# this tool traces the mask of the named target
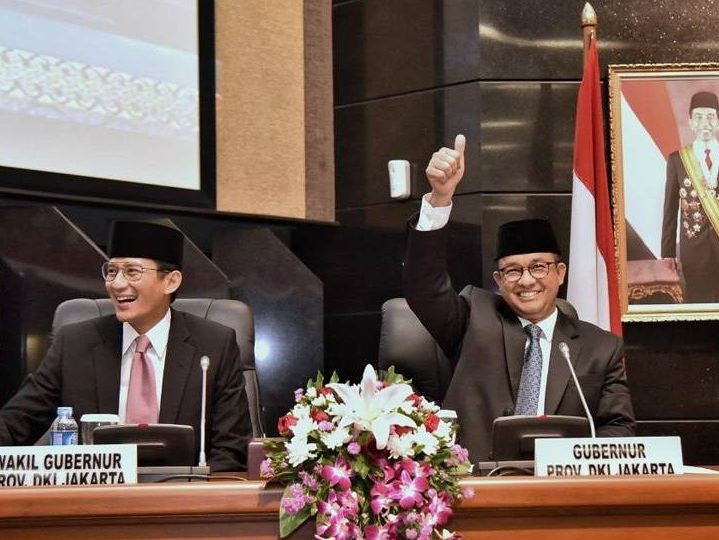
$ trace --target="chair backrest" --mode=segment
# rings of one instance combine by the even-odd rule
[[[251,309],[241,301],[227,299],[181,298],[173,301],[172,308],[203,318],[217,322],[235,330],[236,337],[240,351],[242,365],[252,367],[243,370],[243,374],[249,405],[253,437],[264,437],[262,422],[263,416],[254,359],[254,321]],[[98,299],[77,298],[63,302],[57,308],[54,315],[52,326],[53,335],[63,325],[82,321],[114,313],[114,309],[110,300],[106,298]]]
[[[391,298],[382,305],[382,315],[378,362],[379,369],[385,370],[392,366],[406,378],[411,378],[414,388],[428,399],[441,404],[448,388],[452,375],[452,368],[450,362],[440,347],[425,328],[411,309],[404,298]],[[571,318],[577,319],[576,310],[570,303],[558,298],[557,303],[559,309]]]

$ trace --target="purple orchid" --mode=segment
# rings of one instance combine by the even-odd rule
[[[393,532],[392,528],[387,526],[386,526],[371,525],[365,528],[365,540],[392,540],[398,537]]]
[[[378,515],[388,508],[392,504],[393,500],[390,494],[392,491],[392,486],[381,482],[375,482],[370,492],[371,498],[370,506],[372,511],[375,515]]]
[[[438,494],[435,490],[431,490],[428,492],[429,504],[427,508],[429,521],[433,527],[437,525],[442,525],[447,523],[453,514],[450,497],[444,492]]]
[[[416,505],[420,505],[424,502],[423,493],[427,489],[429,485],[426,478],[420,476],[412,478],[406,470],[402,470],[400,474],[400,482],[395,482],[391,496],[394,499],[399,501],[401,507],[406,510]]]
[[[343,491],[349,490],[351,486],[351,479],[354,475],[354,474],[346,460],[340,456],[336,460],[334,465],[326,465],[322,467],[321,475],[332,487],[336,485]]]

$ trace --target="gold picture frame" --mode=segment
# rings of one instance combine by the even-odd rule
[[[719,234],[719,189],[716,182],[719,169],[719,121],[713,96],[719,96],[719,63],[609,65],[609,93],[612,189],[617,268],[623,321],[701,320],[719,319],[719,275]]]

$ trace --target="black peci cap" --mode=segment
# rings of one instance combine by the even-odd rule
[[[693,110],[698,107],[711,108],[719,111],[719,100],[714,92],[702,91],[696,93],[692,96],[688,114],[691,116]]]
[[[108,249],[109,258],[130,257],[153,259],[161,262],[182,267],[184,240],[183,233],[174,228],[156,223],[133,221],[117,221],[112,224]]]
[[[495,260],[512,255],[546,252],[562,256],[557,241],[550,223],[544,219],[528,219],[504,223],[498,228],[496,255]]]

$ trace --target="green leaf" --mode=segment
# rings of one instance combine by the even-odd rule
[[[270,452],[280,452],[285,450],[285,446],[286,440],[283,438],[267,438],[263,440],[264,449]]]
[[[280,507],[279,524],[281,538],[285,538],[295,531],[298,528],[313,514],[312,509],[312,505],[308,504],[296,514],[290,514],[286,512],[283,506]],[[283,492],[282,499],[289,498],[289,490],[291,486],[287,486]]]
[[[411,384],[411,379],[406,379],[400,374],[396,372],[394,366],[390,366],[387,370],[384,379],[387,385],[401,384],[402,383],[407,384]]]
[[[330,379],[330,383],[338,383],[339,381],[339,376],[336,371],[333,371],[333,372]]]
[[[370,467],[366,457],[362,454],[355,456],[352,459],[351,465],[354,472],[358,474],[361,478],[365,479],[369,473]]]

